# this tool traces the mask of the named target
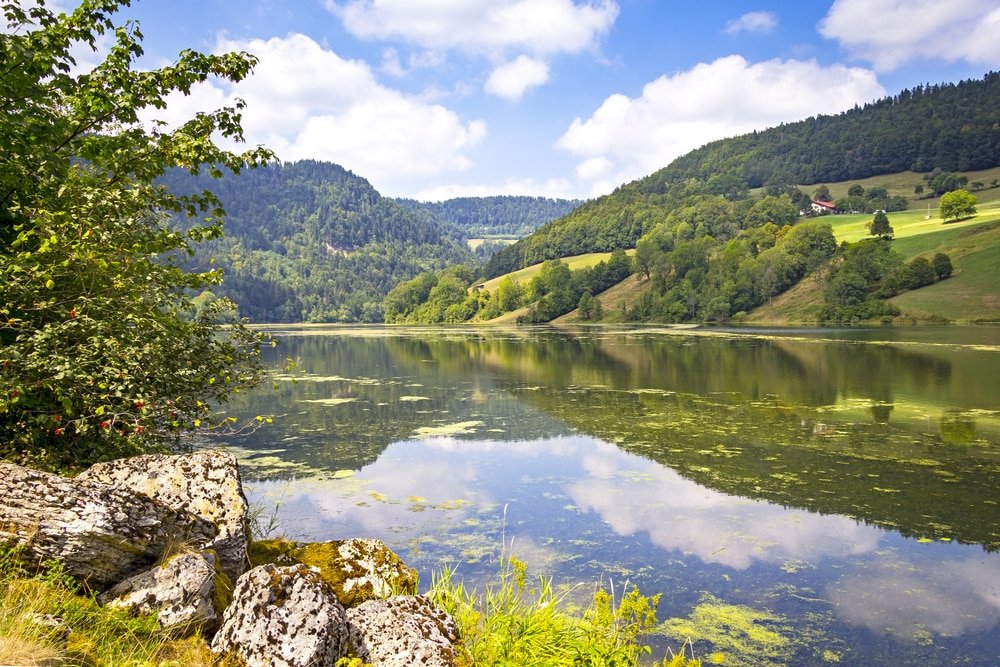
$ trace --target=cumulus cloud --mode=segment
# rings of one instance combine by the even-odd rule
[[[838,616],[852,624],[864,627],[875,633],[892,635],[902,640],[913,640],[915,630],[923,627],[935,633],[950,636],[986,631],[1000,623],[1000,561],[995,554],[985,554],[974,560],[947,561],[935,567],[913,560],[877,564],[864,571],[845,576],[829,587],[827,592]]]
[[[884,95],[885,91],[872,71],[838,65],[824,67],[814,61],[774,60],[753,64],[734,54],[668,77],[662,76],[647,84],[637,99],[618,94],[610,95],[588,119],[576,118],[558,141],[557,146],[580,158],[577,176],[590,179],[591,195],[604,194],[623,182],[643,176],[667,165],[675,158],[710,141],[808,117],[820,113],[835,113]]]
[[[209,84],[192,90],[192,95],[172,97],[167,112],[156,112],[156,117],[169,121],[190,117],[194,111],[217,108],[240,97],[248,103],[242,120],[248,143],[268,145],[284,160],[315,159],[334,161],[372,180],[376,187],[383,188],[410,179],[463,170],[471,165],[466,153],[486,136],[486,124],[478,120],[465,121],[450,109],[381,85],[368,65],[361,61],[344,59],[302,34],[293,34],[283,38],[244,41],[220,40],[218,51],[250,51],[260,59],[253,76],[235,85]]]
[[[327,0],[325,5],[340,19],[347,30],[356,36],[368,39],[399,39],[429,49],[460,49],[472,52],[493,52],[511,49],[539,54],[572,53],[590,48],[598,37],[610,28],[620,11],[614,0],[600,0],[577,3],[572,0],[465,0],[461,2],[414,2],[410,0],[347,0],[343,2]]]
[[[778,22],[777,17],[773,12],[763,11],[752,11],[744,14],[738,18],[729,21],[724,30],[728,34],[734,35],[743,32],[767,33],[772,31],[776,27]]]
[[[485,92],[513,101],[519,101],[528,89],[539,86],[547,82],[549,78],[549,68],[544,62],[521,55],[515,60],[499,66],[491,73],[484,87]]]
[[[856,59],[870,61],[880,71],[890,71],[910,61],[923,59],[964,60],[970,63],[994,66],[1000,62],[1000,9],[994,0],[954,0],[945,4],[934,0],[836,0],[817,28],[824,37],[839,41]]]

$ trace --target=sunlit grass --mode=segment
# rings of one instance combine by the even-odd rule
[[[51,667],[94,667],[110,665],[126,667],[223,666],[210,651],[205,641],[198,637],[187,640],[174,640],[162,629],[153,615],[132,616],[122,611],[99,606],[92,596],[82,594],[57,565],[51,565],[41,576],[32,576],[22,567],[18,550],[3,546],[0,550],[0,665]],[[43,618],[51,619],[51,624],[39,622]]]
[[[647,597],[628,584],[615,596],[613,587],[597,587],[592,594],[590,605],[580,612],[567,599],[574,590],[557,592],[550,578],[529,579],[526,564],[512,555],[503,555],[496,579],[481,590],[468,590],[452,570],[446,569],[434,579],[428,595],[456,620],[462,640],[461,665],[567,665],[618,666],[637,665],[642,657],[652,654],[650,647],[642,642],[656,630],[656,609],[660,595]],[[681,650],[656,662],[645,663],[675,667],[699,667],[701,663]]]

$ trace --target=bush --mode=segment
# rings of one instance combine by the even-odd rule
[[[904,276],[904,286],[908,289],[916,289],[934,283],[936,278],[935,271],[930,262],[927,258],[921,256],[913,259],[906,265]]]
[[[950,257],[946,254],[942,252],[938,252],[933,257],[931,262],[934,272],[938,279],[945,279],[951,276],[953,269],[952,263]]]

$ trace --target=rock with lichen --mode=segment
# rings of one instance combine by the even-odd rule
[[[448,614],[438,608],[425,596],[398,596],[383,600],[371,600],[347,610],[347,646],[350,653],[372,667],[407,667],[411,665],[421,665],[425,667],[453,667],[456,662],[456,645],[459,638],[456,624]]]
[[[218,554],[223,572],[234,582],[245,570],[247,565],[248,527],[248,504],[243,490],[236,458],[232,454],[211,450],[176,455],[153,454],[95,464],[76,479],[96,481],[143,494],[179,511],[190,513],[212,523],[217,529],[217,536],[206,545],[198,545],[213,550]]]
[[[298,563],[317,568],[321,576],[333,589],[339,601],[346,607],[352,607],[368,600],[383,599],[395,594],[403,594],[415,591],[417,584],[417,571],[407,566],[387,545],[377,539],[349,539],[314,543],[300,543],[281,540],[268,540],[254,543],[251,549],[251,557],[256,564],[266,562],[282,565]]]
[[[172,544],[209,544],[218,534],[214,524],[188,512],[176,510],[144,494],[90,479],[72,479],[7,463],[0,464],[0,542],[22,545],[28,560],[37,563],[54,560],[60,562],[67,573],[93,590],[102,590],[153,565]]]
[[[344,610],[325,581],[313,570],[301,564],[283,567],[268,564],[248,570],[238,581],[233,592],[233,601],[224,613],[219,629],[211,644],[212,650],[218,654],[235,657],[248,667],[332,667],[343,654],[347,629]]]
[[[173,555],[151,569],[120,582],[97,597],[100,604],[124,609],[136,614],[155,614],[161,626],[177,637],[188,636],[196,632],[209,633],[215,629],[222,612],[230,601],[231,584],[227,576],[219,569],[217,556],[212,552],[187,552]]]

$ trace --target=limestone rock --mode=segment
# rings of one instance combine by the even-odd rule
[[[238,656],[248,667],[333,667],[341,656],[346,633],[345,612],[329,587],[316,572],[303,565],[280,567],[268,564],[249,570],[239,579],[233,593],[233,601],[223,614],[222,623],[210,647],[215,653]]]
[[[376,667],[407,667],[414,664],[429,667],[454,667],[456,660],[457,627],[449,615],[436,607],[424,596],[398,596],[383,600],[371,600],[347,610],[348,628],[347,646],[351,654]]]
[[[236,459],[232,454],[209,450],[177,455],[146,455],[95,464],[77,478],[98,481],[144,494],[174,509],[191,513],[214,524],[218,530],[217,538],[205,546],[215,551],[220,559],[222,569],[233,582],[245,571],[248,534],[248,504],[243,491]]]
[[[312,543],[300,543],[278,540],[268,540],[255,543],[252,549],[261,561],[278,564],[301,563],[319,570],[320,575],[333,589],[339,601],[346,607],[354,606],[365,601],[413,591],[417,584],[417,571],[407,566],[383,541],[375,539],[347,539],[349,540]]]
[[[155,613],[161,626],[170,630],[175,637],[187,636],[197,631],[212,631],[217,624],[224,603],[228,598],[231,586],[226,577],[216,567],[217,559],[214,553],[198,553],[190,552],[176,555],[151,569],[120,582],[98,597],[99,604],[126,609],[133,613]]]
[[[0,463],[0,541],[25,545],[32,561],[58,560],[73,577],[95,590],[102,590],[127,577],[147,569],[159,559],[169,544],[203,544],[214,539],[218,533],[214,525],[193,515],[175,510],[145,495],[88,479],[71,479],[6,463]]]

